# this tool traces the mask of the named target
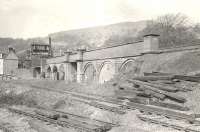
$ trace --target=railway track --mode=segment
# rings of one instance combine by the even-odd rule
[[[130,102],[125,104],[120,100],[113,98],[100,96],[90,95],[79,93],[72,92],[70,91],[65,91],[55,90],[49,89],[52,91],[59,92],[59,93],[71,95],[73,97],[79,98],[82,100],[86,100],[100,102],[104,102],[117,105],[119,106],[115,108],[121,107],[125,110],[127,109],[136,110],[136,109],[146,113],[154,114],[159,115],[161,115],[167,118],[184,121],[184,122],[188,122],[191,124],[195,124],[200,125],[200,121],[195,118],[195,116],[188,114],[177,111],[164,108],[157,107],[149,105],[142,104]],[[105,106],[101,106],[101,109],[108,110]],[[43,88],[37,87],[38,89],[42,89],[47,90],[47,88]],[[111,111],[110,109],[109,111]],[[83,102],[84,104],[84,101]]]
[[[191,118],[192,121],[194,118],[192,116],[185,114],[180,113],[173,110],[166,109],[162,109],[157,107],[154,107],[150,105],[141,104],[132,102],[123,104],[123,101],[115,98],[110,97],[98,96],[100,95],[86,94],[78,93],[65,90],[66,91],[52,89],[39,87],[37,86],[33,86],[34,88],[51,91],[60,93],[62,94],[66,94],[71,96],[74,97],[85,100],[101,102],[104,102],[117,105],[118,106],[122,107],[126,109],[134,109],[132,110],[138,109],[144,111],[150,112],[154,112],[158,114],[162,114],[166,113],[165,115],[170,117],[171,116],[174,114],[176,118]]]
[[[119,107],[115,107],[106,105],[95,101],[87,101],[79,99],[72,99],[75,101],[81,102],[89,105],[97,108],[105,110],[119,114],[125,114],[126,113],[124,109]]]
[[[112,123],[99,120],[95,119],[90,120],[92,119],[89,118],[84,116],[77,115],[70,113],[58,110],[53,109],[49,109],[47,110],[49,111],[56,112],[62,115],[67,116],[73,118],[79,119],[84,121],[88,121],[89,120],[93,122],[94,123],[105,125],[108,125],[112,127],[116,126],[120,126],[117,124]],[[48,109],[43,108],[40,108],[46,110]]]
[[[157,124],[165,127],[169,127],[177,130],[188,132],[200,132],[200,125],[192,124],[184,121],[180,119],[178,120],[179,119],[174,119],[168,118],[162,115],[152,114],[154,115],[147,113],[140,113],[142,114],[138,114],[137,117],[143,121],[150,123]],[[112,124],[110,125],[116,126],[116,124]],[[67,114],[64,112],[63,112],[63,113]],[[102,122],[101,120],[100,122]]]
[[[113,98],[110,98],[98,95],[90,94],[85,94],[79,93],[68,91],[64,90],[66,91],[52,89],[39,87],[37,86],[32,85],[32,87],[38,89],[42,90],[55,92],[63,94],[69,95],[75,99],[72,100],[84,103],[95,107],[101,109],[116,113],[121,114],[125,114],[125,108],[124,110],[122,106],[121,108],[121,104],[124,102],[122,100],[118,100]],[[104,103],[104,102],[108,103],[112,105],[113,104],[117,105],[117,108],[116,106],[114,107],[108,105],[102,104],[102,102]]]
[[[153,115],[146,115],[142,114],[144,115],[139,114],[139,115],[136,116],[143,121],[150,123],[161,125],[163,126],[172,128],[178,130],[188,132],[200,132],[200,125],[191,124],[189,123],[178,120],[172,119],[167,118],[163,116]]]
[[[44,122],[47,122],[51,124],[55,124],[60,126],[69,128],[73,128],[81,132],[105,132],[111,129],[113,125],[113,124],[111,125],[110,123],[102,122],[96,120],[92,120],[88,118],[79,116],[75,116],[72,114],[56,111],[56,113],[52,111],[48,111],[44,109],[35,109],[23,110],[21,109],[8,107],[7,109],[11,112],[26,116],[30,117],[34,119],[40,120]],[[35,111],[40,111],[40,113]]]

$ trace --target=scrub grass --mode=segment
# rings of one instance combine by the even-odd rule
[[[31,98],[27,95],[23,93],[17,94],[11,91],[12,92],[6,93],[0,93],[0,105],[25,105],[29,107],[32,107],[37,106],[37,102],[32,98]]]

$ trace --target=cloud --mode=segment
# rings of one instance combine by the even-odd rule
[[[176,13],[181,12],[192,17],[196,21],[200,21],[199,9],[198,5],[200,4],[200,0],[153,0],[0,0],[0,37],[25,37],[23,38],[31,37],[44,36],[50,33],[65,30],[101,25],[119,22],[124,21],[135,21],[154,18],[159,15],[167,13]]]

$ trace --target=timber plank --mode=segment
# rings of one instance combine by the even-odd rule
[[[153,101],[149,101],[150,106],[151,105],[160,106],[161,107],[168,108],[176,110],[185,111],[189,111],[189,108],[188,107],[184,107],[179,105],[168,103],[161,102],[155,101],[157,102]]]
[[[172,75],[168,75],[170,76],[145,76],[133,77],[132,79],[136,80],[147,81],[151,81],[164,80],[171,80],[175,77]]]
[[[140,86],[143,86],[145,88],[155,92],[158,93],[162,94],[169,98],[178,102],[182,103],[186,102],[186,99],[175,94],[176,93],[171,93],[166,91],[158,90],[158,89],[151,86],[147,85],[142,81],[136,80],[128,80],[128,81]]]
[[[127,103],[128,107],[133,108],[137,108],[144,111],[151,113],[159,114],[164,116],[171,117],[179,119],[184,119],[191,122],[195,121],[195,117],[194,116],[183,113],[182,113],[175,111],[167,109],[164,109],[163,107],[163,109],[152,106],[140,104],[131,102],[129,102]]]

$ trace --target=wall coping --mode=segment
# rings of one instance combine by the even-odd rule
[[[141,41],[130,42],[126,43],[122,43],[114,46],[110,46],[97,48],[95,49],[87,50],[84,52],[89,52],[99,50],[107,49],[115,47],[125,46],[126,45],[135,44],[140,43],[145,41],[143,41],[139,40]]]
[[[177,52],[191,50],[195,50],[200,49],[200,45],[199,44],[197,45],[187,46],[171,47],[173,48],[160,49],[153,51],[144,52],[131,56],[124,56],[112,58],[112,57],[107,58],[103,59],[103,60],[111,59],[120,58],[130,57],[141,56],[147,54],[160,54],[170,52]],[[108,47],[100,48],[87,51],[84,52],[90,52],[100,50],[111,48],[116,47],[123,46],[125,45],[123,44],[119,45],[113,46]],[[135,44],[140,42],[144,42],[143,41],[139,41],[134,43],[130,43],[124,44],[126,45]],[[48,59],[54,59],[60,57],[64,57],[64,55],[60,56],[56,56]],[[71,55],[78,54],[76,53],[71,53],[73,54],[69,54]],[[91,60],[82,60],[85,61],[93,61]],[[94,59],[97,60],[102,60],[102,59]]]
[[[85,61],[91,61],[102,60],[115,59],[120,58],[135,57],[142,56],[146,54],[160,54],[170,52],[177,52],[191,50],[195,50],[199,49],[200,51],[200,45],[196,45],[194,46],[180,47],[178,47],[173,49],[169,48],[171,49],[164,49],[152,51],[145,52],[141,53],[131,56],[116,57],[112,58],[113,57],[109,58],[100,59],[90,60],[82,60]]]
[[[200,45],[194,45],[192,46],[185,46],[183,47],[179,46],[181,47],[176,47],[165,49],[161,49],[153,51],[145,52],[141,53],[141,55],[148,54],[160,54],[170,52],[177,52],[191,50],[195,50],[199,49],[200,51]]]
[[[161,49],[157,51],[164,52],[175,52],[180,51],[189,50],[200,49],[200,45],[198,44],[199,45],[185,46],[180,47],[182,46],[179,47],[175,47],[166,49]]]
[[[123,44],[125,43],[122,43],[118,45],[113,46],[103,47],[92,49],[84,51],[83,53],[86,52],[90,52],[100,50],[107,49],[115,47],[125,46],[126,45],[135,44],[143,42],[144,41],[139,40],[141,41],[130,42]],[[60,56],[55,56],[47,59],[51,59],[65,56],[66,55],[58,55]],[[78,53],[75,52],[73,52],[68,55],[74,55]]]

